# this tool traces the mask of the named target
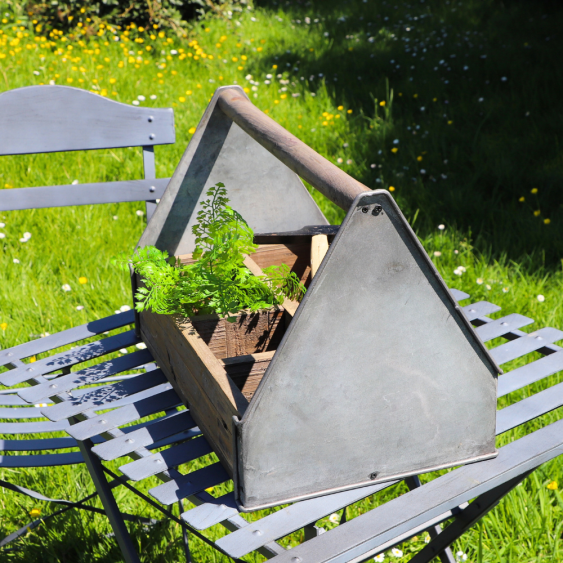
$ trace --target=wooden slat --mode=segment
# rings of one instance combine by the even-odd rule
[[[311,242],[311,277],[314,277],[322,261],[328,250],[329,246],[328,239],[327,235],[319,234],[321,235],[313,235]]]
[[[190,323],[177,320],[170,316],[144,312],[141,315],[141,329],[144,340],[184,404],[189,405],[191,414],[210,442],[218,456],[232,474],[233,453],[232,434],[232,416],[242,417],[249,403],[226,373],[223,365],[212,353]]]

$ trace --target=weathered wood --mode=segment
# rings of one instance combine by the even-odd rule
[[[271,361],[276,351],[273,350],[268,352],[254,354],[228,358],[224,358],[223,362],[226,371],[229,376],[241,391],[247,400],[250,402]]]
[[[370,191],[367,187],[351,177],[335,165],[320,155],[265,114],[250,102],[247,96],[238,89],[223,89],[218,96],[218,104],[222,111],[242,129],[299,176],[308,182],[334,203],[343,209],[348,210],[355,197],[365,191]]]
[[[189,320],[185,320],[166,315],[143,312],[141,316],[141,331],[145,342],[183,402],[189,406],[191,413],[227,470],[231,475],[233,459],[231,419],[235,415],[241,417],[245,412],[248,402],[227,374],[222,364],[210,350]]]
[[[312,236],[311,245],[311,277],[314,277],[322,261],[328,250],[329,244],[327,235],[321,234]]]

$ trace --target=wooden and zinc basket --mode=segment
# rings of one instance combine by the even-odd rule
[[[287,264],[309,288],[301,303],[286,301],[283,307],[238,315],[235,324],[214,316],[182,318],[145,312],[138,319],[143,338],[158,363],[204,433],[234,483],[235,498],[241,510],[249,511],[488,458],[495,456],[496,387],[499,370],[434,267],[388,191],[371,191],[315,152],[257,109],[238,86],[218,88],[138,246],[154,245],[187,262],[195,245],[191,229],[207,188],[220,181],[226,185],[231,204],[249,223],[260,249],[246,261],[253,274],[270,265]],[[348,213],[340,228],[330,226],[299,178],[301,177]]]

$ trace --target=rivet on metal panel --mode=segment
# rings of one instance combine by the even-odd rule
[[[13,356],[13,353],[10,352],[10,353],[5,354],[9,357]]]
[[[101,419],[99,422],[99,424],[106,424],[107,422],[105,419]]]
[[[477,311],[474,309],[471,309],[468,311],[473,313]]]
[[[376,479],[377,475],[378,477],[379,472],[374,472],[370,474],[369,477],[372,480]]]
[[[301,558],[296,556],[295,558],[294,556],[291,560],[292,563],[301,563],[302,559]]]
[[[225,504],[221,504],[220,506],[221,510],[225,510],[227,507]]]
[[[162,460],[157,458],[157,459],[154,460],[154,462],[159,464],[162,463]]]
[[[129,438],[124,441],[127,443],[134,443],[134,440],[130,438]]]
[[[49,387],[52,389],[56,389],[57,387],[57,385],[55,384],[51,384]]]
[[[149,189],[149,190],[151,193],[155,191],[156,190],[155,186],[151,186]]]
[[[261,536],[262,535],[262,531],[260,530],[254,530],[253,533],[253,535],[257,536]]]
[[[369,209],[369,207],[365,206],[366,207],[362,207],[362,213],[368,213]]]
[[[542,337],[540,336],[536,336],[537,341],[538,340],[542,340]]]
[[[34,371],[34,368],[29,368],[28,367],[27,372],[31,372]]]
[[[151,123],[152,123],[154,118],[153,116],[149,116],[148,118],[148,122]]]
[[[151,133],[149,136],[150,141],[151,140],[154,140],[155,136],[155,135]]]
[[[372,213],[375,217],[376,216],[382,213],[382,206],[378,204],[376,204],[373,209]]]
[[[503,322],[502,321],[501,326],[508,326],[508,323],[507,322]]]

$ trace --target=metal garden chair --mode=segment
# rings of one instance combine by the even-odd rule
[[[121,104],[80,89],[60,86],[33,86],[5,92],[0,95],[0,155],[15,155],[115,148],[142,147],[144,179],[76,185],[65,185],[0,190],[0,211],[24,209],[136,201],[146,201],[147,218],[151,216],[157,201],[162,195],[170,178],[155,178],[154,146],[175,143],[173,109],[143,108]],[[16,390],[9,387],[0,391],[0,433],[5,439],[0,440],[0,467],[8,468],[57,466],[84,463],[84,456],[78,451],[52,454],[53,450],[76,449],[77,443],[73,438],[51,438],[43,435],[62,430],[68,426],[68,421],[56,423],[37,420],[43,417],[38,407],[30,407],[16,395]],[[134,322],[134,312],[128,311],[20,345],[8,350],[0,350],[0,365],[10,369],[26,369],[31,375],[35,365],[22,363],[23,359],[127,326]],[[0,485],[39,500],[51,500],[64,506],[63,511],[71,507],[100,512],[87,504],[59,499],[49,499],[39,493],[2,481]],[[133,331],[111,337],[100,345],[109,352],[140,342]],[[150,354],[142,350],[121,364],[124,369],[150,369]],[[108,368],[104,381],[126,380],[129,376],[113,376],[120,372]],[[39,375],[31,380],[34,384],[51,380],[57,374]],[[5,545],[26,531],[25,527],[0,542]],[[101,348],[97,342],[88,346],[94,353]],[[59,373],[71,372],[67,365]],[[139,518],[126,515],[129,520]],[[24,434],[32,439],[22,439]]]
[[[411,560],[420,563],[438,557],[443,561],[454,562],[449,546],[499,502],[513,488],[539,466],[563,453],[562,421],[552,423],[501,448],[496,458],[455,469],[422,485],[416,476],[405,480],[411,491],[347,522],[345,509],[399,482],[387,482],[306,500],[275,509],[265,516],[252,515],[248,521],[239,513],[232,491],[217,498],[205,491],[231,479],[220,463],[211,463],[183,474],[176,468],[211,453],[211,447],[200,433],[188,410],[176,410],[181,401],[158,368],[122,382],[89,389],[83,386],[102,381],[110,370],[112,376],[127,368],[131,355],[82,370],[80,362],[101,357],[114,347],[111,336],[93,345],[88,344],[45,358],[34,364],[34,372],[12,361],[13,369],[0,375],[0,382],[8,386],[29,381],[29,387],[18,390],[18,396],[30,404],[50,398],[59,404],[41,410],[55,424],[62,423],[80,447],[115,532],[126,562],[139,560],[105,478],[104,473],[183,526],[185,530],[234,560],[256,551],[275,561],[296,563],[364,561],[428,529],[432,540]],[[205,183],[217,165],[228,175],[221,149],[238,165],[254,166],[264,147],[288,166],[346,209],[361,186],[317,155],[251,105],[240,89],[218,89],[167,190],[174,195],[182,187],[194,185],[194,173],[202,175]],[[500,376],[497,396],[503,396],[539,381],[563,369],[563,349],[552,343],[563,339],[563,331],[545,327],[528,334],[519,329],[535,321],[515,313],[493,320],[489,316],[501,308],[482,300],[461,307],[484,343],[500,337],[508,341],[492,349],[492,357],[501,365],[536,351],[544,357]],[[557,384],[497,412],[497,436],[563,406],[563,384]],[[315,525],[321,518],[343,509],[340,525],[326,533]],[[277,540],[303,528],[304,542],[291,550],[284,549]],[[163,482],[149,491],[150,497],[137,490],[131,483],[155,476]],[[128,456],[132,461],[120,467],[123,476],[116,475],[100,462]],[[14,360],[30,355],[33,343],[0,352],[2,360],[9,353]],[[230,532],[214,542],[202,532],[220,523]],[[194,505],[178,518],[167,507],[185,499]],[[197,155],[209,155],[205,148],[207,141],[217,150],[202,167]],[[50,380],[45,376],[69,365],[75,370]],[[470,295],[451,289],[456,301],[467,301]],[[162,445],[165,439],[171,443],[156,454],[149,450]],[[237,155],[237,145],[242,139],[244,150]],[[159,421],[146,418],[164,412]],[[123,425],[138,423],[133,431]],[[438,525],[450,520],[444,530]],[[232,176],[224,182],[237,183]],[[130,342],[137,341],[132,331]],[[146,355],[141,362],[151,361]]]

